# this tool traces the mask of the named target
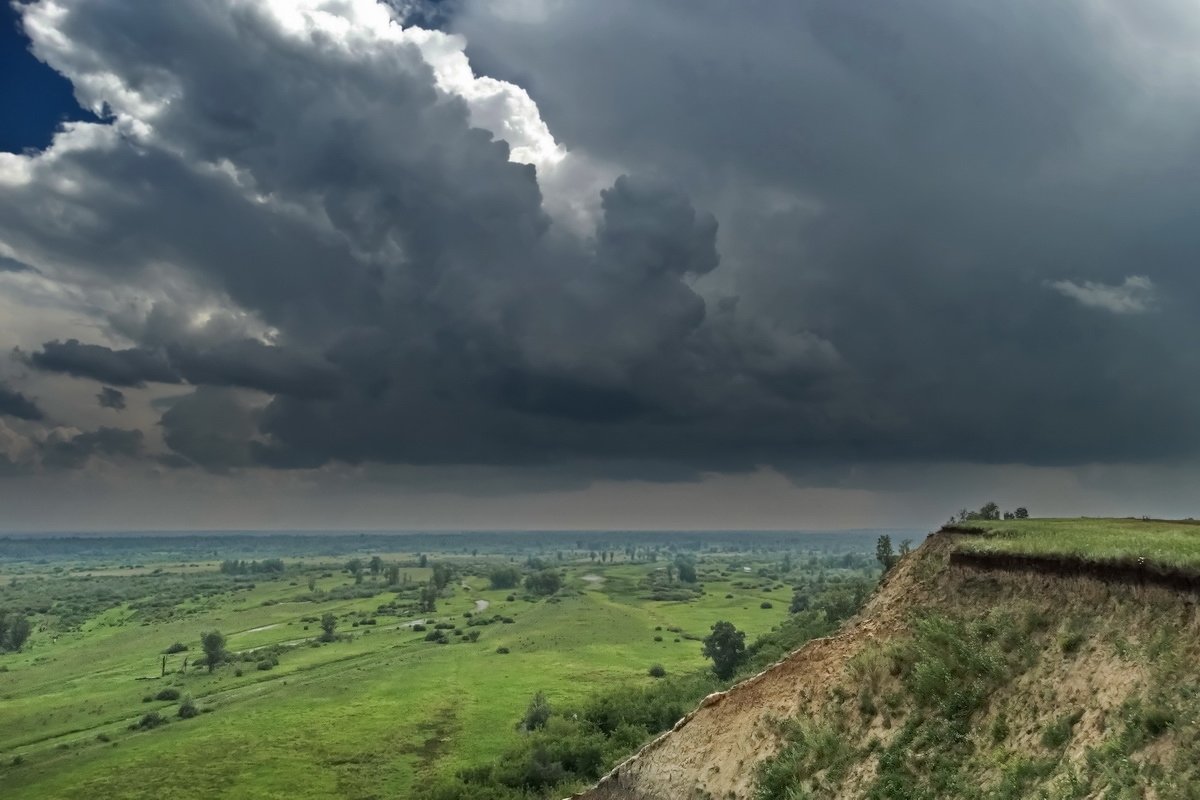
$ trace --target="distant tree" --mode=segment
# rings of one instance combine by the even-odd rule
[[[8,618],[7,629],[7,634],[0,643],[0,649],[6,648],[13,651],[20,651],[30,636],[32,628],[28,618],[20,614],[14,614]]]
[[[394,586],[400,584],[401,576],[399,565],[393,564],[387,567],[385,571],[385,578],[387,585]]]
[[[543,692],[539,691],[532,698],[523,718],[517,727],[522,730],[532,731],[544,728],[552,713],[551,707]]]
[[[451,581],[453,574],[451,567],[447,564],[441,563],[433,564],[432,581],[439,591],[445,588]]]
[[[745,634],[728,621],[719,621],[712,626],[711,632],[703,641],[702,654],[713,661],[713,670],[717,677],[724,680],[732,677],[745,658]]]
[[[899,552],[900,556],[904,556],[908,554],[911,550],[912,541],[913,540],[909,539],[902,540],[899,548]]]
[[[205,654],[208,671],[212,673],[216,666],[225,660],[226,654],[225,648],[226,640],[223,634],[217,631],[211,631],[201,634],[201,640],[202,648]]]
[[[428,557],[424,554],[418,554],[418,566],[422,568],[426,567],[428,563]]]
[[[1028,510],[1024,507],[1018,507],[1013,514],[1016,519],[1026,519],[1030,516]]]
[[[979,518],[986,520],[996,520],[1000,519],[1000,510],[997,504],[989,501],[982,506],[979,511]]]
[[[686,555],[678,554],[675,560],[675,567],[680,581],[687,583],[694,583],[698,580],[694,560]]]
[[[876,559],[882,567],[885,574],[894,565],[897,559],[892,547],[892,543],[889,535],[884,534],[878,537],[876,547]]]
[[[781,564],[781,572],[786,574],[792,570],[792,558],[790,553],[785,553],[784,557]]]
[[[418,598],[418,610],[424,613],[432,613],[436,611],[436,605],[439,594],[439,588],[431,581],[422,588]]]
[[[7,634],[10,623],[10,618],[6,612],[0,610],[0,650],[6,649],[7,643]]]
[[[356,577],[362,573],[363,569],[363,563],[361,559],[357,558],[353,558],[345,563],[345,569],[352,575]]]
[[[334,614],[327,612],[322,616],[320,624],[323,632],[320,638],[324,641],[333,641],[336,637],[335,633],[337,625],[337,620]]]
[[[525,580],[526,589],[535,594],[542,595],[552,595],[561,588],[561,577],[557,571],[552,569],[544,569],[527,576]]]
[[[317,584],[315,576],[310,575],[307,580],[307,587],[310,592],[315,592]]]
[[[381,572],[383,568],[383,561],[381,557],[376,555],[369,560],[369,570],[373,576],[378,576]]]
[[[1004,511],[1001,517],[1005,520],[1010,520],[1015,519],[1014,513],[1009,511]]]
[[[789,608],[790,613],[794,614],[803,612],[808,610],[810,606],[810,597],[802,590],[798,589],[794,591]]]
[[[674,578],[674,565],[669,563],[665,567],[668,584],[672,582]]]
[[[521,574],[520,570],[512,566],[497,566],[490,571],[489,576],[490,584],[493,589],[509,589],[517,587],[521,580]]]

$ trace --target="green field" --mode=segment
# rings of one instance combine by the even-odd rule
[[[962,551],[978,553],[1009,553],[1036,556],[1062,556],[1097,562],[1126,563],[1144,559],[1148,563],[1179,569],[1200,570],[1200,524],[1192,521],[1174,521],[1084,518],[1048,519],[1015,520],[971,520],[955,523],[955,528],[976,531],[983,535],[963,539],[958,546]]]
[[[718,619],[733,622],[751,640],[787,620],[794,591],[828,592],[850,582],[869,583],[877,573],[865,537],[833,547],[796,543],[772,552],[712,547],[690,553],[699,574],[695,585],[666,580],[669,551],[650,561],[649,549],[616,553],[609,564],[586,552],[538,551],[564,583],[555,595],[541,598],[523,589],[490,589],[489,570],[501,564],[533,571],[513,552],[432,553],[423,569],[412,553],[371,553],[400,568],[402,584],[386,586],[383,575],[366,575],[357,585],[344,560],[299,553],[280,574],[221,576],[217,561],[159,561],[163,554],[142,554],[136,564],[67,555],[58,560],[0,562],[0,610],[25,611],[34,621],[34,633],[21,652],[0,655],[0,787],[4,798],[155,798],[174,795],[311,798],[407,798],[432,778],[495,759],[521,736],[515,728],[535,692],[544,692],[554,707],[579,703],[601,690],[652,685],[648,667],[660,663],[671,677],[705,669],[699,641]],[[417,611],[417,598],[435,563],[452,567],[454,578],[440,592],[434,614]],[[199,663],[201,632],[220,629],[233,659],[210,672]],[[205,714],[180,720],[178,700],[153,700],[165,688],[191,696]],[[454,625],[446,645],[428,641],[417,623]],[[338,618],[338,640],[321,644],[318,619],[327,612]],[[148,731],[130,728],[155,710],[169,722]],[[190,649],[167,656],[164,676],[162,652],[177,641]],[[686,599],[652,599],[680,590]],[[496,620],[488,625],[467,625],[476,618]]]

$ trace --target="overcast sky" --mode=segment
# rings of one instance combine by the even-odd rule
[[[787,527],[935,525],[963,505],[1027,505],[1034,514],[1191,514],[1200,470],[1200,223],[1200,9],[1191,0],[922,0],[855,4],[840,0],[460,0],[438,4],[402,0],[39,0],[9,11],[0,94],[0,326],[0,529],[296,527]]]

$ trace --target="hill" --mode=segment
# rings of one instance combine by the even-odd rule
[[[578,798],[610,800],[842,798],[1200,797],[1200,623],[1194,590],[1200,562],[1200,526],[1144,520],[1024,520],[973,522],[940,531],[893,567],[863,611],[832,637],[814,640],[763,673],[714,696]]]

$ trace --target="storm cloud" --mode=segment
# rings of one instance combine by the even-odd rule
[[[6,415],[25,420],[39,420],[43,418],[43,413],[35,402],[20,392],[14,391],[0,382],[0,415]]]
[[[1165,0],[1138,5],[1084,2],[849,4],[827,0],[785,3],[479,0],[409,17],[375,0],[98,2],[41,0],[20,9],[35,54],[70,80],[101,123],[69,123],[42,153],[0,154],[0,257],[87,301],[98,336],[11,341],[33,372],[98,383],[101,407],[124,407],[122,391],[188,385],[157,421],[165,451],[135,430],[81,433],[46,450],[47,466],[80,467],[97,454],[221,472],[373,464],[561,468],[585,480],[637,462],[662,480],[772,467],[817,484],[855,464],[1148,462],[1200,455],[1200,371],[1189,342],[1198,331],[1200,232],[1185,221],[1200,202],[1194,151],[1200,113],[1182,101],[1200,70],[1186,55],[1200,33],[1200,13]],[[0,388],[0,411],[35,422],[41,415],[19,392]]]

